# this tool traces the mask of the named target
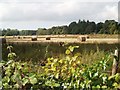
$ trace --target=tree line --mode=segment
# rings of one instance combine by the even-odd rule
[[[77,21],[79,22],[75,22],[75,21],[70,23],[67,27],[67,25],[61,26],[53,26],[53,27],[48,29],[44,28],[39,28],[36,30],[26,30],[10,29],[11,28],[5,29],[1,29],[2,33],[2,36],[7,36],[22,35],[49,35],[54,34],[52,35],[65,34],[120,34],[120,24],[114,20],[106,20],[103,24],[103,22],[96,23],[92,21],[86,20],[88,21],[82,20]]]

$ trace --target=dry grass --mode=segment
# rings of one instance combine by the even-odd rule
[[[118,34],[90,34],[90,36],[89,34],[90,38],[118,38]]]
[[[97,34],[92,34],[88,35],[41,35],[37,36],[37,41],[31,41],[31,37],[33,36],[8,36],[4,37],[7,39],[7,42],[22,42],[20,43],[25,42],[31,42],[29,43],[33,42],[33,43],[52,42],[54,43],[59,42],[74,43],[118,43],[118,35],[113,35],[99,34],[95,35]],[[78,40],[78,37],[84,37],[87,39],[85,40],[87,41],[83,42],[80,40]],[[50,40],[46,40],[46,38],[48,38],[49,36]],[[89,37],[89,38],[86,37],[90,36]]]

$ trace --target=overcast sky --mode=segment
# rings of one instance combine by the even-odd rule
[[[53,26],[56,26],[67,25],[71,22],[73,21],[84,20],[82,19],[87,20],[98,22],[103,22],[108,19],[111,20],[111,19],[114,20],[118,21],[118,1],[120,0],[90,0],[92,1],[88,0],[0,0],[0,28],[9,28],[26,29],[30,29],[45,28],[49,28]]]

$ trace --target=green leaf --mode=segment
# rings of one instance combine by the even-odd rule
[[[46,86],[49,86],[51,83],[51,81],[47,80],[45,83]]]
[[[60,58],[59,63],[61,63],[62,65],[63,61],[62,58],[61,60]]]
[[[97,85],[96,88],[100,88],[100,85]]]
[[[116,77],[113,75],[109,77],[108,80],[114,79]]]
[[[80,56],[80,53],[75,53],[74,57],[75,56],[78,56],[76,57]]]
[[[14,86],[14,88],[20,88],[19,84],[16,83]]]
[[[66,60],[69,61],[71,60],[70,56],[66,56]]]
[[[102,86],[103,89],[104,87],[104,89],[108,87],[106,86]]]
[[[74,73],[75,73],[75,70],[72,66],[71,68],[71,72]]]
[[[13,46],[7,46],[7,49],[13,49]]]
[[[4,88],[9,88],[9,87],[8,83],[3,83]]]
[[[95,72],[93,77],[94,77],[98,76],[98,72]]]
[[[118,82],[120,82],[120,74],[118,72],[115,76],[115,80]]]
[[[102,77],[104,83],[107,79],[107,77]]]
[[[16,75],[12,75],[11,77],[11,81],[14,82],[16,82],[15,78],[16,80]]]
[[[13,62],[13,60],[9,60],[6,64],[7,65]]]
[[[34,85],[35,84],[37,83],[37,79],[34,74],[33,76],[29,77],[30,83]]]
[[[93,72],[89,71],[89,77],[92,77],[92,73]]]
[[[17,68],[19,71],[22,67],[20,64],[17,64]]]
[[[69,49],[72,53],[74,51],[74,47],[70,46],[69,45]]]
[[[11,71],[10,70],[6,70],[5,75],[10,76],[11,75]]]
[[[71,53],[70,50],[66,50],[65,54],[69,55]]]
[[[116,87],[120,84],[117,84],[116,82],[112,84],[114,85],[112,86]]]
[[[16,69],[14,73],[15,77],[14,75],[15,80],[21,80],[22,77],[21,76],[20,72],[17,70]]]
[[[28,78],[23,78],[22,81],[22,85],[24,86],[29,82]],[[33,82],[32,81],[32,83],[33,83]]]
[[[79,46],[74,46],[74,48],[79,48]]]
[[[12,65],[13,69],[15,67],[15,63],[12,63],[11,67]]]
[[[2,80],[2,82],[7,83],[9,83],[10,79],[8,76],[5,76]]]
[[[30,78],[30,83],[34,85],[35,84],[37,83],[37,78]]]
[[[49,81],[49,80],[45,82],[46,87],[47,86],[51,86],[51,88],[55,87],[59,87],[60,85],[61,84],[57,83],[53,80],[54,81]]]
[[[54,87],[59,87],[61,85],[58,83],[54,83]]]
[[[59,76],[59,74],[58,72],[55,76],[55,78],[57,78],[58,80]]]
[[[54,59],[53,63],[54,62],[55,64],[58,60],[59,59]]]

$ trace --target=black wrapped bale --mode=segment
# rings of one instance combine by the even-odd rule
[[[37,37],[36,36],[32,36],[34,37],[31,37],[32,42],[33,41],[37,41]]]
[[[46,37],[46,40],[50,40],[51,38],[50,37]]]
[[[18,39],[20,39],[20,36],[18,36]]]
[[[86,37],[81,37],[81,42],[82,42],[86,41]]]
[[[87,36],[86,38],[89,39],[91,37]]]
[[[86,37],[81,36],[77,38],[79,39],[78,40],[82,42],[85,42],[86,41]]]

